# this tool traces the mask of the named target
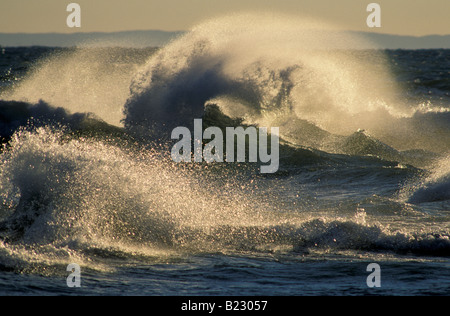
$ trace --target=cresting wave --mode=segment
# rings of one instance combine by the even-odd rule
[[[409,193],[407,201],[411,203],[420,203],[450,200],[450,155],[439,160],[428,173],[421,182],[412,186],[412,188],[406,187],[408,188],[404,191]]]
[[[2,136],[9,141],[0,154],[0,268],[43,273],[40,268],[75,261],[95,269],[107,269],[107,259],[148,261],[199,253],[285,253],[300,255],[316,252],[356,251],[410,253],[432,256],[450,256],[449,228],[430,226],[420,211],[411,210],[409,204],[449,200],[449,160],[443,155],[449,147],[448,111],[431,108],[423,112],[400,103],[382,53],[373,51],[352,51],[353,46],[370,45],[353,35],[332,31],[332,27],[315,21],[255,14],[240,15],[207,21],[154,53],[145,63],[130,62],[133,67],[108,65],[99,53],[83,61],[86,51],[48,59],[8,96],[14,101],[0,101]],[[186,165],[173,163],[165,145],[174,126],[190,126],[199,117],[217,127],[249,123],[258,126],[279,126],[282,139],[282,171],[272,178],[259,175],[252,164]],[[362,201],[352,199],[352,186],[361,186],[370,171],[374,180],[383,179],[395,187],[411,174],[420,178],[406,185],[399,201],[394,201],[397,190],[381,185],[372,187],[388,192],[381,198],[373,195]],[[347,199],[331,211],[318,194],[320,181],[331,191],[349,188],[343,195]],[[55,71],[65,63],[84,65],[82,74],[71,73],[72,79],[56,84]],[[66,100],[62,91],[69,82],[79,98]],[[47,84],[40,101],[36,100],[37,84],[41,79]],[[402,220],[405,212],[410,220],[396,228],[395,220]],[[85,76],[96,85],[86,91]],[[96,115],[79,113],[93,107]],[[416,126],[429,127],[425,136]],[[123,112],[122,128],[118,114]],[[423,176],[417,167],[425,167]],[[360,207],[367,203],[367,213]]]
[[[131,84],[131,94],[125,105],[123,122],[127,130],[139,136],[161,139],[167,139],[172,129],[178,126],[192,126],[193,119],[202,117],[207,105],[217,105],[226,116],[260,126],[278,126],[282,128],[280,136],[296,144],[309,146],[328,151],[339,151],[340,145],[333,142],[333,135],[349,135],[360,129],[366,130],[374,137],[400,150],[423,149],[440,152],[449,150],[449,111],[431,107],[425,110],[420,106],[410,106],[398,97],[400,89],[393,79],[382,51],[374,50],[375,45],[355,35],[341,31],[326,23],[286,16],[249,14],[220,18],[205,22],[161,49],[138,72]],[[435,137],[439,132],[444,138]]]
[[[267,125],[282,124],[295,118],[311,122],[332,133],[341,132],[351,133],[372,120],[374,115],[401,116],[406,112],[398,105],[394,106],[379,97],[388,98],[395,92],[388,83],[385,69],[377,69],[381,64],[374,66],[352,55],[347,45],[371,47],[364,40],[341,32],[331,31],[331,26],[313,21],[266,15],[239,15],[210,21],[198,26],[182,37],[174,41],[155,54],[139,72],[131,84],[131,95],[125,106],[125,128],[139,134],[163,137],[175,126],[187,126],[193,118],[202,116],[206,105],[216,103],[228,117],[244,119],[249,124]],[[356,125],[354,115],[360,115]],[[362,122],[358,121],[363,117],[371,115]],[[382,56],[377,54],[378,61],[382,61]]]

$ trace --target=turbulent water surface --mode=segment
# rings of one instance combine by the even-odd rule
[[[209,295],[284,295],[349,294],[450,295],[450,50],[405,50],[353,49],[369,45],[363,38],[337,33],[320,23],[262,16],[233,16],[203,23],[160,49],[82,47],[66,49],[37,47],[0,49],[0,135],[4,144],[0,157],[0,294],[72,294],[75,290],[66,286],[67,264],[80,264],[82,287],[76,292],[86,294]],[[202,118],[206,126],[280,127],[280,168],[276,174],[261,174],[258,163],[174,163],[170,155],[170,132],[177,126],[193,127],[194,118]],[[367,265],[378,262],[382,272],[381,288],[367,288]]]

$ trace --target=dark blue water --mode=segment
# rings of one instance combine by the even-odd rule
[[[448,282],[448,264],[426,263],[413,260],[409,262],[381,262],[381,288],[369,288],[366,283],[367,275],[366,268],[369,263],[364,261],[354,262],[341,259],[313,261],[291,258],[281,261],[270,258],[250,259],[246,256],[225,256],[217,254],[202,256],[195,256],[184,262],[143,265],[119,269],[113,273],[104,273],[96,271],[83,270],[81,274],[81,288],[69,288],[66,284],[66,276],[42,276],[31,274],[18,274],[11,272],[1,272],[2,295],[108,295],[151,296],[288,296],[311,295],[315,296],[372,295],[400,295],[404,296],[419,295],[449,295]]]

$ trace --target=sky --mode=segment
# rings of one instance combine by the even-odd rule
[[[51,32],[62,33],[85,32],[111,32],[131,30],[162,30],[169,31],[188,30],[203,20],[235,12],[262,11],[289,13],[294,15],[314,17],[340,26],[349,30],[373,32],[389,34],[418,36],[450,34],[450,0],[66,0],[0,0],[0,33],[44,33]],[[71,2],[77,2],[81,8],[81,28],[69,28],[66,23],[67,16],[66,7]],[[381,28],[369,28],[366,23],[367,16],[371,13],[365,10],[370,2],[377,2],[381,7]]]

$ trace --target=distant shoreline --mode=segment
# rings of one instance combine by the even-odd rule
[[[163,46],[173,39],[183,34],[183,30],[174,32],[155,30],[149,30],[147,31],[129,31],[115,32],[67,33],[0,33],[0,46],[5,47],[32,46],[66,47],[79,46],[115,46],[134,47],[138,48],[145,47],[158,47]],[[450,49],[450,35],[432,35],[417,37],[365,32],[349,31],[347,32],[365,38],[376,45],[380,49]],[[366,47],[355,47],[363,50]]]
[[[112,32],[71,33],[67,34],[63,33],[0,33],[0,46],[7,47],[32,46],[64,47],[83,46],[118,46],[142,48],[145,47],[156,47],[164,45],[174,38],[185,32],[172,32],[152,30],[150,31],[134,31]]]

